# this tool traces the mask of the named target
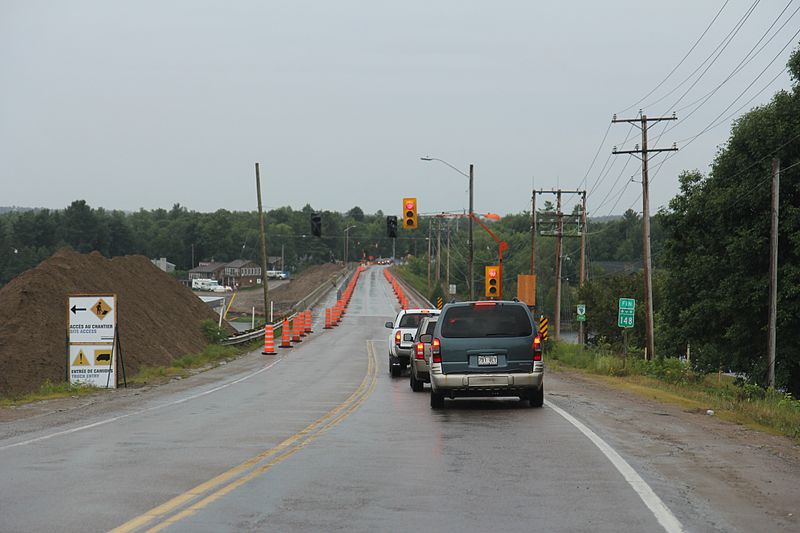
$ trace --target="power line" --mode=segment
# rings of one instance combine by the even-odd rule
[[[618,112],[618,114],[622,114],[634,108],[649,97],[665,83],[677,70],[685,61],[694,50],[713,25],[729,2],[729,0],[726,0],[706,27],[702,33],[674,68],[667,74],[665,78],[643,97],[636,102],[624,109]]]

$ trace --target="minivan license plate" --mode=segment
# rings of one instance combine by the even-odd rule
[[[497,366],[497,355],[478,355],[478,366]]]

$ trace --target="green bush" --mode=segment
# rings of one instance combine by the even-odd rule
[[[226,331],[217,325],[219,324],[212,319],[207,319],[200,322],[201,330],[206,339],[211,343],[218,344],[227,337]]]

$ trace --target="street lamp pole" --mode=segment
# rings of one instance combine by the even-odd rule
[[[468,282],[469,296],[470,300],[474,300],[474,277],[473,273],[474,261],[473,219],[474,206],[473,202],[474,196],[474,164],[469,164],[469,174],[467,174],[448,162],[439,158],[427,156],[419,158],[424,161],[437,161],[449,167],[469,179],[469,235],[468,270],[467,274]]]
[[[357,226],[353,225],[348,227],[344,231],[345,239],[344,243],[343,258],[343,265],[345,266],[347,265],[347,261],[349,249],[349,230],[354,228]]]

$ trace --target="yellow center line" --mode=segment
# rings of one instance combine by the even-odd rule
[[[291,447],[295,446],[262,466],[191,506],[148,531],[157,531],[189,515],[249,480],[263,473],[276,464],[295,453],[320,434],[308,436],[314,431],[322,426],[328,426],[324,431],[337,424],[348,415],[370,395],[375,386],[376,375],[372,342],[368,340],[368,367],[367,372],[359,386],[348,398],[313,423],[274,447],[267,450],[223,473],[185,492],[113,529],[110,533],[128,533],[135,531],[172,512],[254,467],[258,463]]]

